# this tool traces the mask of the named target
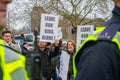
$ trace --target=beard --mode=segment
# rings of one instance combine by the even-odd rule
[[[68,52],[73,53],[75,51],[72,49],[68,49]]]

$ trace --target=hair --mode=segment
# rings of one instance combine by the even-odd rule
[[[6,30],[2,32],[1,36],[3,37],[6,33],[10,33],[11,35],[11,31],[7,30]]]

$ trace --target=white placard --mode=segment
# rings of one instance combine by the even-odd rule
[[[56,39],[62,39],[62,32],[61,27],[59,27],[57,33],[56,32],[57,36],[56,34]]]
[[[85,39],[89,37],[89,36],[93,34],[94,30],[94,25],[81,25],[77,27],[77,40],[76,38],[77,42],[76,40],[77,43],[76,47],[78,50],[78,48]]]
[[[60,57],[60,71],[59,76],[60,76],[62,80],[67,80],[68,69],[69,67],[70,56],[67,52],[66,53],[63,49]]]
[[[58,16],[57,15],[45,14],[41,14],[41,18],[40,31],[40,41],[48,42],[52,42],[50,43],[54,42],[55,36],[55,34],[58,32],[56,32],[58,28]]]

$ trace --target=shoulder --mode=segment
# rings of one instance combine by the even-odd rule
[[[109,59],[113,59],[114,56],[115,58],[115,54],[117,56],[119,52],[119,50],[116,44],[111,42],[103,41],[99,41],[95,43],[90,45],[87,45],[87,47],[85,47],[81,53],[78,54],[82,54],[78,57],[90,59],[92,60],[96,60],[95,59],[99,60],[104,59],[102,60],[106,59],[104,60]]]
[[[89,65],[90,68],[90,66],[93,67],[97,66],[100,67],[98,66],[104,67],[106,64],[107,67],[115,63],[117,63],[117,61],[120,61],[120,59],[119,48],[118,50],[116,44],[109,42],[103,41],[99,41],[91,45],[89,45],[83,49],[83,51],[76,56],[77,62],[76,61],[77,66],[81,67],[82,66],[86,67],[84,66]]]

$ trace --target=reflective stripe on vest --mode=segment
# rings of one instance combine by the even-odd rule
[[[20,56],[19,58],[18,54],[16,54],[16,52],[8,48],[8,50],[5,46],[5,56],[6,58],[5,59],[6,63],[12,62],[18,60],[20,60]]]
[[[17,80],[25,80],[25,77],[23,73],[24,73],[24,67],[22,62],[21,64],[21,59],[18,54],[19,53],[17,53],[14,51],[6,47],[4,47],[5,53],[5,62],[7,66],[6,65],[6,70],[9,71],[10,74],[12,78],[12,80],[16,80],[17,77]]]
[[[81,54],[79,52],[81,49],[87,42],[92,41],[97,41],[98,39],[99,34],[106,28],[103,28],[99,30],[98,29],[97,33],[96,33],[92,36],[91,36],[84,41],[80,46],[75,54],[74,53],[73,60],[73,72],[74,78],[75,78],[77,74],[77,70],[76,61],[75,62],[76,56],[79,54],[77,53]],[[113,37],[112,42],[116,44],[118,47],[120,51],[120,32],[116,32],[118,33]]]
[[[4,44],[2,40],[0,40],[0,57],[1,67],[4,75],[3,76],[3,80],[28,80],[26,73],[24,69],[25,69],[25,63],[24,65],[25,61],[25,58],[16,52],[7,47],[4,46],[3,44]]]

